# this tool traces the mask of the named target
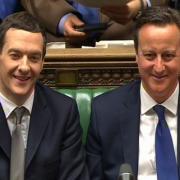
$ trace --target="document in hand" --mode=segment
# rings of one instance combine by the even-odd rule
[[[118,6],[123,5],[129,2],[130,1],[132,0],[76,0],[77,2],[87,6],[94,7],[98,7],[109,6],[113,6],[111,5],[115,6],[120,5]]]

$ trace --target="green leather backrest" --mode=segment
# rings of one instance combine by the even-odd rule
[[[91,108],[91,104],[92,98],[105,92],[111,90],[109,89],[113,89],[109,87],[106,87],[102,88],[82,88],[64,89],[57,89],[57,91],[62,93],[75,99],[77,103],[80,115],[80,121],[83,131],[83,135],[82,140],[83,138],[83,143],[87,142],[86,141],[87,134],[90,118]]]

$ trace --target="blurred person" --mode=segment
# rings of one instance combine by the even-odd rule
[[[132,39],[133,29],[133,24],[132,19],[124,24],[117,23],[113,21],[107,16],[101,13],[98,8],[92,8],[79,4],[73,0],[65,1],[67,0],[46,0],[46,3],[44,3],[44,0],[21,0],[23,7],[30,13],[34,16],[36,16],[40,23],[44,25],[48,33],[48,41],[63,41],[64,37],[70,41],[79,43],[79,42],[87,44],[93,44],[97,41],[102,40],[117,40]],[[86,24],[91,24],[93,23],[107,23],[108,25],[107,29],[102,32],[95,33],[89,34],[83,32],[79,32],[75,30],[75,26],[82,26]],[[132,14],[136,14],[136,12],[133,12],[135,8],[135,11],[141,10],[141,6],[137,7],[131,8]],[[162,4],[163,3],[156,1],[151,4],[154,5]],[[126,13],[122,13],[124,18],[127,16]],[[131,3],[132,6],[136,6],[136,3]],[[132,0],[133,2],[138,0]]]
[[[132,0],[127,3],[127,4],[119,6],[106,6],[101,8],[101,12],[102,12],[112,19],[113,20],[121,24],[125,24],[135,18],[139,11],[151,6],[163,5],[167,5],[167,0],[163,0],[159,1],[155,0]]]

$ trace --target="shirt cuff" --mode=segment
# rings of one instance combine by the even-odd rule
[[[64,35],[64,24],[68,17],[74,14],[71,13],[69,13],[65,15],[60,19],[58,26],[58,33],[62,35]]]

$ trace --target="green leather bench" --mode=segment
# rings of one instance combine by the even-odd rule
[[[91,104],[92,98],[103,93],[112,89],[113,88],[108,87],[104,87],[100,88],[100,87],[98,88],[77,88],[69,89],[71,88],[65,89],[57,89],[57,91],[67,95],[75,99],[77,103],[80,115],[80,121],[83,131],[83,136],[82,138],[84,144],[86,141],[87,134],[90,118],[91,108]]]

